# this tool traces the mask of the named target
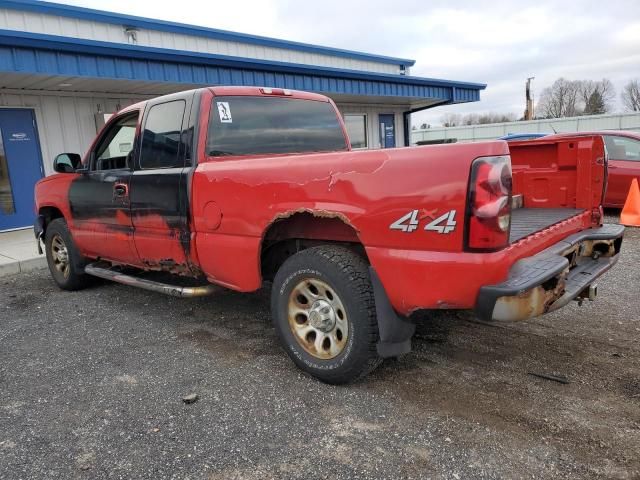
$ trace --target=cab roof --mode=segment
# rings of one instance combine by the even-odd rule
[[[329,98],[323,95],[304,91],[283,89],[279,88],[263,87],[225,86],[212,86],[198,89],[187,90],[156,97],[152,100],[174,97],[177,94],[181,94],[205,90],[209,90],[216,96],[268,96],[319,101],[326,102],[330,102]],[[149,99],[128,106],[117,112],[122,113],[134,110],[142,110],[151,99]]]

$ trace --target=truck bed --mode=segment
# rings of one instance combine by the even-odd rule
[[[538,231],[582,213],[584,209],[562,208],[520,208],[512,210],[512,219],[510,235],[510,243],[514,243]]]

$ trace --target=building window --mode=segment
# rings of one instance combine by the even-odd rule
[[[368,147],[367,130],[366,126],[367,124],[367,117],[363,114],[349,114],[344,116],[345,125],[350,139],[352,148],[357,149],[366,148]]]

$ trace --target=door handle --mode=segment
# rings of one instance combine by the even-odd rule
[[[113,188],[114,188],[114,196],[117,197],[124,197],[128,196],[128,188],[126,184],[115,184]]]

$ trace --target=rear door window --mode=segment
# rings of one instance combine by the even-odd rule
[[[152,106],[147,114],[142,140],[140,163],[141,169],[149,169],[182,167],[184,162],[180,153],[180,147],[183,118],[186,104],[185,100],[177,100]]]
[[[276,97],[223,96],[214,98],[210,116],[207,146],[207,154],[213,156],[303,153],[347,150],[346,140],[335,110],[330,103],[317,101]]]

